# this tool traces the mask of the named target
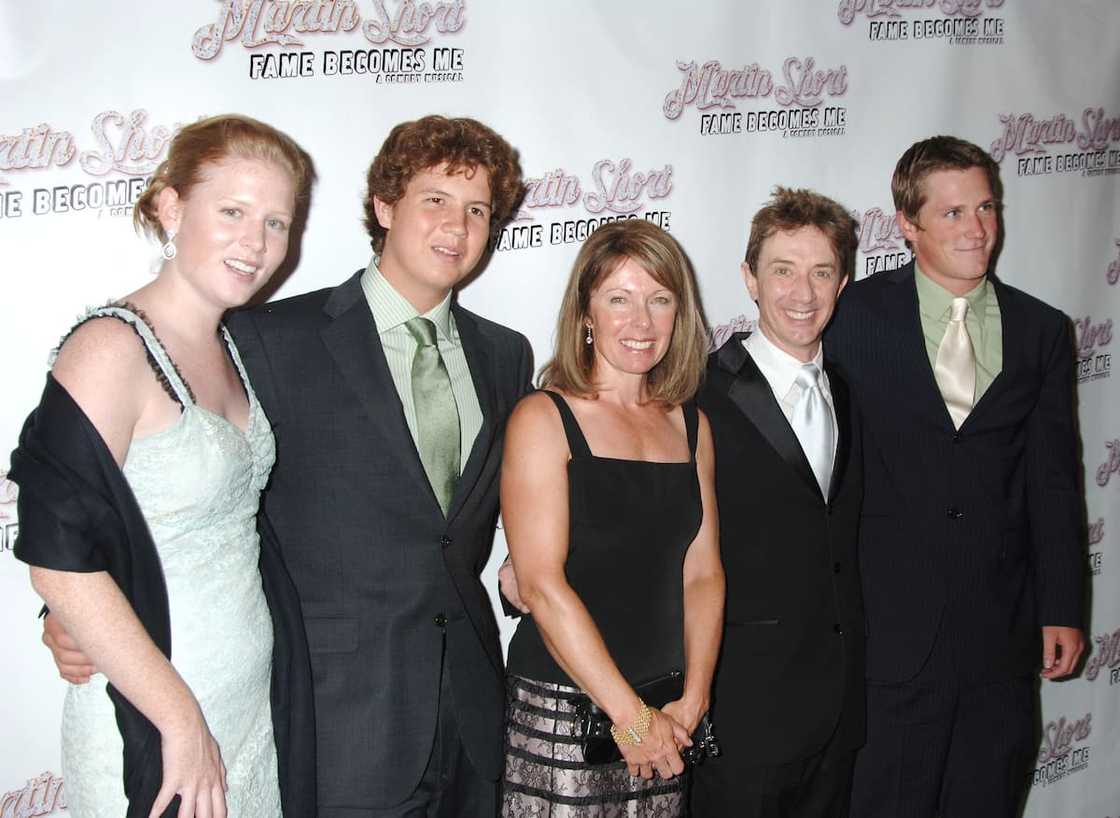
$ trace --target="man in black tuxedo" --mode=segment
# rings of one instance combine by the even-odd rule
[[[758,329],[752,333],[737,333],[710,356],[706,381],[697,399],[710,421],[715,446],[721,553],[727,582],[727,603],[721,655],[713,687],[713,723],[724,754],[704,762],[694,773],[692,807],[695,818],[821,818],[846,815],[853,757],[864,735],[864,628],[856,545],[862,486],[858,429],[845,383],[823,359],[821,337],[839,295],[853,272],[857,244],[856,223],[842,206],[812,191],[777,188],[773,199],[755,215],[742,272],[759,310]]]
[[[375,256],[340,285],[233,314],[228,322],[259,399],[274,428],[278,457],[261,504],[260,528],[265,559],[282,558],[297,590],[305,628],[313,688],[315,741],[304,749],[316,754],[318,818],[433,818],[495,816],[503,757],[504,676],[497,626],[479,575],[488,558],[498,514],[498,478],[505,417],[531,384],[531,350],[524,336],[465,310],[453,301],[453,288],[477,267],[493,227],[508,216],[523,190],[517,154],[503,138],[477,121],[431,116],[395,127],[370,167],[365,212]],[[65,676],[83,676],[85,658],[66,653],[48,627],[47,640]],[[288,721],[298,729],[298,691],[278,691],[297,715]],[[292,646],[277,643],[284,657]]]
[[[898,162],[892,182],[898,223],[916,258],[900,270],[877,274],[848,288],[826,337],[826,349],[850,385],[863,417],[865,500],[860,526],[860,557],[867,611],[868,737],[856,761],[852,813],[859,818],[1014,816],[1034,751],[1032,675],[1042,660],[1042,676],[1053,680],[1071,673],[1082,650],[1082,506],[1078,488],[1073,406],[1073,351],[1068,320],[1060,312],[988,275],[991,254],[999,239],[1001,193],[998,166],[981,148],[953,137],[935,137],[913,144]]]

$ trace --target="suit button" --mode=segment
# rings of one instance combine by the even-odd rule
[[[844,634],[840,624],[837,623],[833,625],[833,630],[836,634],[840,635]]]
[[[438,627],[442,628],[446,626],[448,620],[444,613],[438,613],[434,618],[434,624]]]
[[[839,574],[841,571],[841,563],[839,562],[835,562],[833,566],[833,570],[835,574]]]
[[[961,439],[961,434],[958,432],[954,433],[954,434],[952,438],[952,442],[955,443],[959,443]]]
[[[958,520],[962,519],[964,517],[964,513],[955,507],[952,506],[946,509],[946,515],[949,519]]]
[[[449,547],[452,543],[452,539],[448,536],[445,535],[440,538],[440,543],[443,548]]]

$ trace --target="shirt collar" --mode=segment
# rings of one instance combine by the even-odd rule
[[[928,318],[934,320],[947,320],[951,312],[952,301],[958,297],[924,274],[915,261],[915,282],[917,287],[920,310]],[[986,313],[990,283],[986,275],[979,284],[963,296],[969,304],[969,312],[981,318]]]
[[[379,258],[375,254],[359,280],[380,335],[401,326],[411,319],[421,315],[435,323],[437,335],[447,340],[454,340],[455,329],[451,314],[452,292],[448,293],[442,301],[425,313],[419,313],[413,305],[393,287],[377,267]]]
[[[781,349],[766,336],[759,326],[743,342],[744,347],[748,352],[769,384],[774,394],[781,400],[791,389],[804,363]],[[827,378],[823,373],[823,340],[811,362],[816,364],[822,375],[819,382],[823,391],[827,390]]]

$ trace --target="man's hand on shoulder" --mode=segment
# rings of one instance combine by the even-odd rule
[[[1043,644],[1043,669],[1040,674],[1043,678],[1054,680],[1069,676],[1076,666],[1084,648],[1084,640],[1082,632],[1076,628],[1061,626],[1042,626]]]
[[[77,644],[56,618],[48,613],[43,620],[43,630],[42,641],[50,650],[61,677],[72,684],[83,684],[89,682],[91,675],[97,671],[89,659],[79,648]]]

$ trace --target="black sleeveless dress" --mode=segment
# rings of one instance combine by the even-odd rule
[[[695,460],[698,410],[691,402],[683,406],[690,459],[684,462],[665,463],[598,457],[591,452],[575,417],[561,395],[547,391],[560,413],[569,446],[569,551],[565,569],[569,583],[592,616],[616,665],[631,684],[639,684],[684,667],[683,624],[683,559],[701,524],[702,510]],[[549,654],[533,619],[527,615],[520,623],[509,647],[505,777],[503,789],[503,816],[546,818],[674,818],[684,813],[684,778],[646,780],[629,776],[624,762],[600,766],[586,766],[576,737],[573,699],[580,691]]]

